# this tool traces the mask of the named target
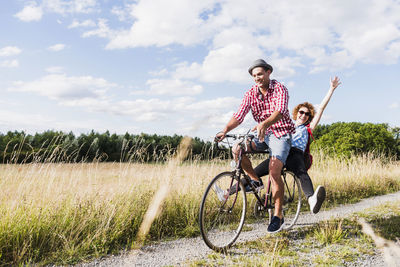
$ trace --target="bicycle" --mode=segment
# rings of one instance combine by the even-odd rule
[[[267,154],[270,152],[264,151],[257,151],[247,152],[246,149],[247,144],[253,137],[250,133],[244,134],[229,134],[225,136],[229,149],[233,149],[228,139],[236,140],[240,146],[237,162],[233,161],[231,163],[232,171],[223,172],[214,177],[207,187],[202,198],[199,214],[199,224],[202,237],[208,247],[218,252],[224,252],[233,245],[239,236],[244,225],[247,209],[247,200],[245,187],[242,181],[245,181],[249,185],[251,189],[250,193],[254,194],[255,198],[255,202],[253,208],[253,215],[257,218],[264,218],[268,211],[268,224],[273,216],[274,205],[271,190],[271,181],[269,177],[266,186],[266,191],[263,195],[260,190],[258,192],[250,182],[250,178],[245,174],[241,166],[242,156],[246,154]],[[302,202],[300,184],[298,178],[291,172],[283,168],[281,176],[285,187],[284,192],[283,209],[285,221],[282,228],[284,230],[290,229],[297,221],[300,211]],[[221,149],[216,143],[217,148]]]

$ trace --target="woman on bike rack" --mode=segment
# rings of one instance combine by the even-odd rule
[[[293,119],[295,120],[296,132],[292,137],[292,147],[289,153],[286,163],[286,168],[294,173],[299,178],[303,192],[308,199],[311,212],[314,214],[318,213],[325,198],[326,194],[325,188],[322,186],[318,186],[314,193],[314,191],[312,182],[306,170],[311,166],[306,166],[304,154],[310,139],[310,135],[318,124],[321,118],[322,114],[328,103],[335,89],[341,84],[338,77],[335,77],[330,81],[331,85],[327,94],[320,104],[318,112],[315,115],[315,110],[312,104],[305,102],[296,106],[293,111]],[[261,177],[268,174],[269,158],[258,165],[255,169],[257,176]]]

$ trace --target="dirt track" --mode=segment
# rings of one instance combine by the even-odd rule
[[[191,260],[198,258],[202,258],[213,251],[208,248],[200,237],[195,238],[187,238],[146,246],[138,250],[123,253],[118,255],[96,260],[86,264],[81,264],[78,266],[160,266],[173,265],[175,266],[184,264]],[[359,212],[365,209],[380,205],[386,202],[400,200],[400,192],[366,199],[354,204],[344,205],[326,211],[322,211],[316,215],[306,214],[301,214],[295,227],[309,226],[318,222],[334,218],[340,218],[348,216],[355,212]],[[236,242],[240,242],[257,239],[265,235],[267,231],[267,224],[259,224],[254,226],[255,230],[242,232],[239,238]]]

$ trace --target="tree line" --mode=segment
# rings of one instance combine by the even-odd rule
[[[104,133],[91,132],[77,136],[72,133],[66,133],[58,131],[47,131],[33,135],[20,131],[10,131],[4,134],[0,133],[0,163],[59,162],[123,161],[150,162],[163,162],[170,158],[176,151],[184,136],[178,135],[169,136],[144,133],[137,135],[127,133],[123,135],[111,134],[108,130]],[[395,156],[400,159],[400,127],[391,128],[386,124],[381,124],[350,122],[351,123],[339,122],[328,125],[319,125],[314,131],[315,140],[312,144],[311,149],[323,148],[328,154],[349,156],[353,154],[372,153],[388,156]],[[227,157],[228,151],[219,151],[214,148],[212,142],[195,137],[192,141],[189,150],[189,158],[203,160],[218,157]]]
[[[355,154],[373,153],[378,155],[389,156],[394,156],[400,159],[400,127],[395,127],[391,128],[388,124],[383,123],[379,124],[354,122],[338,122],[328,125],[319,125],[314,131],[314,135],[315,141],[312,145],[313,149],[317,147],[324,149],[327,153],[335,155],[349,156]]]
[[[77,137],[73,132],[67,133],[59,131],[53,131],[49,130],[42,133],[37,133],[33,135],[27,134],[23,131],[10,131],[5,134],[0,134],[0,162],[6,163],[52,162],[65,162],[118,161],[129,162],[127,161],[142,162],[163,162],[173,156],[184,136],[176,135],[172,136],[140,133],[142,134],[137,135],[126,133],[124,135],[110,134],[109,130],[104,133],[100,133],[92,131],[87,134],[81,134]],[[189,151],[189,157],[193,159],[203,160],[224,155],[223,151],[214,150],[212,142],[206,142],[197,137],[192,139]]]

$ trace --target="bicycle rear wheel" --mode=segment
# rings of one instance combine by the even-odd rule
[[[200,207],[199,221],[201,234],[207,246],[216,251],[223,252],[235,242],[239,235],[244,224],[246,209],[246,196],[244,187],[235,176],[233,172],[224,172],[215,177],[208,186],[203,196]],[[241,190],[229,195],[228,191],[234,183],[240,186]]]
[[[283,204],[284,222],[283,229],[287,230],[291,228],[296,222],[298,218],[300,213],[302,197],[301,193],[300,182],[293,173],[287,171],[283,171],[282,177],[284,184],[284,199]]]

